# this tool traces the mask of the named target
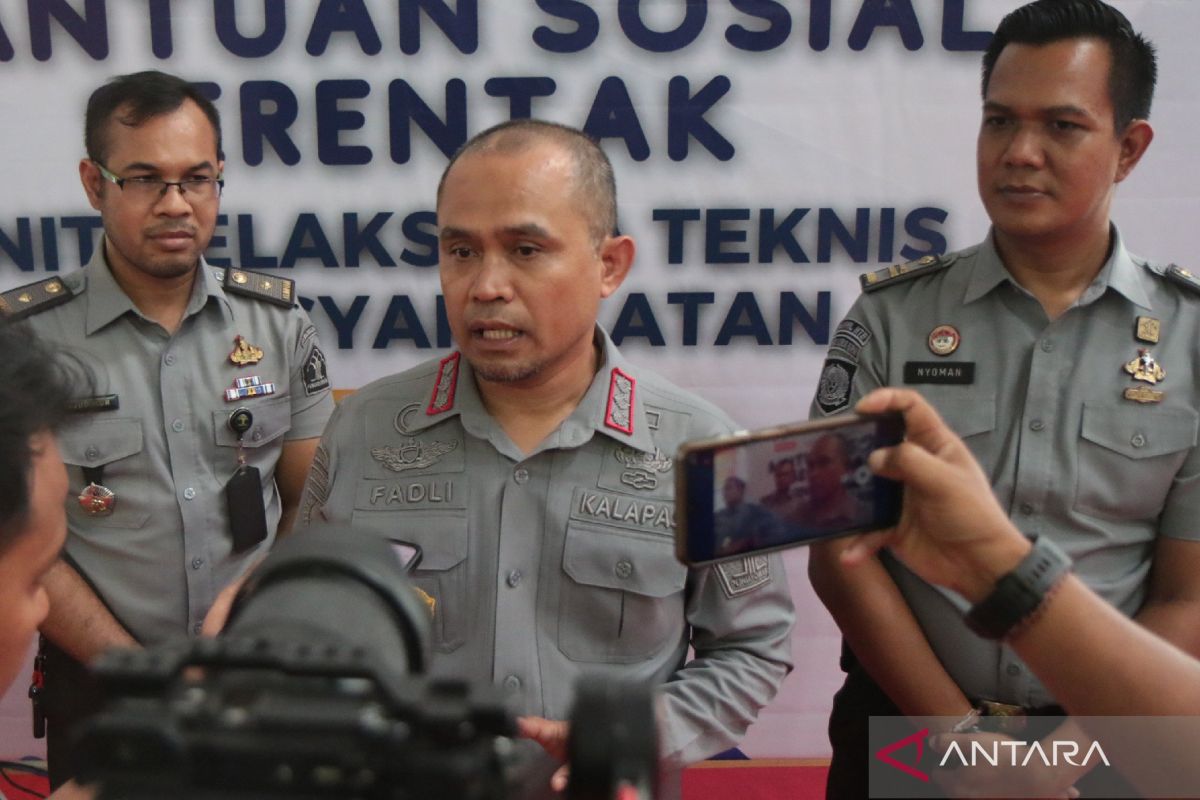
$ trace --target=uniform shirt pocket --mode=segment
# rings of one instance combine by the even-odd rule
[[[451,652],[462,646],[467,636],[468,615],[471,610],[469,604],[467,564],[466,560],[469,544],[468,523],[465,512],[371,511],[355,510],[352,516],[352,525],[370,530],[394,541],[418,545],[421,551],[421,559],[416,570],[410,573],[412,583],[434,601],[432,621],[434,644],[439,652]]]
[[[684,625],[683,591],[688,570],[676,560],[670,537],[624,530],[609,526],[572,521],[568,523],[562,567],[568,579],[563,581],[558,624],[559,647],[565,656],[578,662],[627,663],[645,660],[668,647],[678,646]]]
[[[996,400],[993,394],[977,392],[962,392],[946,390],[933,393],[926,393],[926,396],[953,431],[964,440],[977,460],[984,466],[985,471],[991,470],[997,451],[996,430]]]
[[[236,447],[239,443],[238,435],[229,427],[229,418],[235,409],[245,407],[252,415],[253,419],[251,427],[247,430],[241,439],[242,446],[248,450],[260,448],[281,438],[291,428],[291,403],[288,395],[254,402],[248,402],[241,406],[234,406],[212,412],[215,442],[217,446]]]
[[[1145,520],[1158,518],[1175,476],[1191,448],[1196,445],[1200,416],[1192,409],[1097,406],[1085,404],[1083,408],[1077,468],[1075,509],[1088,515],[1117,520]]]
[[[71,520],[85,527],[116,528],[141,528],[149,518],[150,512],[138,502],[139,498],[126,496],[126,489],[131,489],[139,471],[136,458],[144,449],[144,437],[141,419],[94,419],[66,425],[58,432],[57,440],[64,461],[69,467],[101,469],[100,485],[116,486],[118,497],[111,514],[106,516],[92,516],[84,513],[72,497],[67,500],[68,515]],[[79,493],[87,483],[81,474],[71,469],[72,494]]]

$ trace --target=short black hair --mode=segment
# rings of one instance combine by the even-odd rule
[[[138,127],[151,118],[175,111],[188,100],[195,102],[211,123],[215,135],[218,158],[223,158],[220,113],[197,86],[177,76],[155,70],[149,70],[115,77],[94,91],[88,100],[85,118],[85,148],[88,158],[95,162],[104,163],[110,143],[106,137],[108,122],[120,111],[116,121],[128,127]]]
[[[1002,50],[1010,43],[1038,45],[1076,38],[1095,38],[1107,43],[1111,55],[1109,93],[1114,112],[1115,131],[1122,132],[1136,119],[1149,119],[1157,75],[1155,48],[1149,41],[1135,31],[1127,18],[1119,11],[1101,0],[1037,0],[1015,10],[1003,18],[982,59],[982,93],[985,99],[992,72]]]
[[[437,191],[437,199],[440,204],[444,183],[451,169],[462,157],[476,152],[491,151],[506,153],[519,152],[542,142],[549,141],[562,146],[574,159],[576,189],[583,197],[591,213],[589,224],[592,239],[597,246],[617,231],[617,204],[615,175],[610,161],[596,140],[581,130],[554,122],[537,119],[514,119],[496,125],[472,137],[453,155],[442,174]]]
[[[5,354],[4,378],[0,383],[0,552],[6,550],[23,532],[30,509],[30,479],[33,467],[32,437],[41,433],[55,431],[67,414],[73,388],[84,375],[75,375],[69,361],[60,360],[23,324],[7,322],[0,317],[0,352]]]

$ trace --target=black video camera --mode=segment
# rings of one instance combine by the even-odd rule
[[[407,580],[393,543],[357,530],[331,527],[307,529],[281,541],[241,589],[220,638],[190,640],[143,651],[111,651],[94,667],[109,703],[80,730],[81,781],[98,783],[100,800],[246,800],[251,798],[399,800],[421,798],[500,800],[534,797],[544,789],[523,777],[514,716],[498,688],[424,676],[430,613]],[[571,724],[569,799],[589,800],[615,797],[619,785],[633,785],[641,799],[658,796],[657,736],[649,687],[586,679],[580,685]]]

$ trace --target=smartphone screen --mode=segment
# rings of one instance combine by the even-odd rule
[[[680,451],[677,476],[677,551],[682,562],[694,564],[785,548],[842,535],[890,527],[898,520],[901,504],[901,484],[874,475],[865,461],[876,448],[898,444],[904,437],[904,420],[898,413],[874,416],[851,415],[684,444]]]

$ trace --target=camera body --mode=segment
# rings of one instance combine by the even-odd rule
[[[81,729],[82,781],[98,783],[100,800],[248,800],[252,798],[395,800],[438,797],[484,800],[531,797],[543,788],[520,784],[522,750],[515,741],[516,719],[500,688],[424,676],[431,613],[408,582],[393,542],[355,529],[323,528],[302,531],[280,543],[240,590],[224,632],[219,638],[183,640],[145,651],[111,651],[94,666],[109,703]],[[589,775],[589,789],[570,792],[575,797],[612,797],[619,782],[649,787],[640,797],[652,797],[657,781],[657,747],[650,687],[584,680],[571,728],[585,733],[592,746],[571,745],[573,774]],[[619,707],[593,698],[626,697]],[[630,739],[626,726],[635,725],[641,733]]]

